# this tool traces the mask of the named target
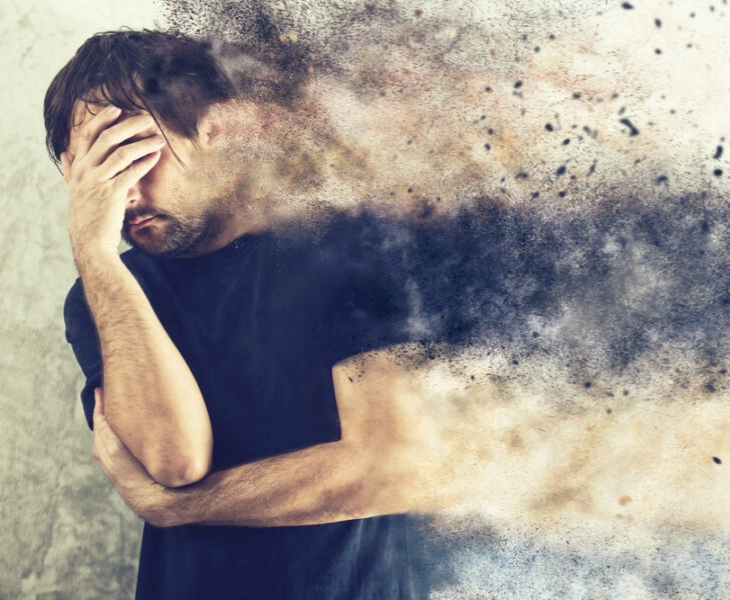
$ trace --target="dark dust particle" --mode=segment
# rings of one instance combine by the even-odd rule
[[[586,381],[583,385],[585,386],[583,387],[587,389],[590,388],[592,386],[592,382],[591,381]]]
[[[534,48],[534,52],[536,53],[540,52],[540,48],[539,46],[535,46]]]
[[[528,173],[524,172],[519,172],[516,176],[517,179],[526,179],[529,177]]]
[[[629,132],[630,138],[639,134],[639,130],[634,126],[628,118],[624,118],[619,120],[619,122],[629,128]]]
[[[564,198],[567,194],[568,193],[564,190],[558,193],[558,195],[560,198]]]
[[[553,125],[551,123],[547,123],[545,126],[545,129],[550,132],[552,132],[554,129]]]
[[[414,16],[416,17],[420,17],[423,15],[423,11],[420,9],[416,9],[414,12]]]
[[[612,410],[611,408],[607,408],[606,411],[606,413],[610,415],[611,413],[612,415]]]
[[[713,462],[716,464],[722,464],[722,460],[718,457],[712,457]]]
[[[513,359],[512,362],[512,364],[517,365],[519,365],[519,361],[517,359]]]
[[[562,145],[569,145],[571,140],[569,138],[565,138],[567,139],[563,140]]]
[[[485,92],[492,92],[492,88],[488,86],[489,87],[485,87]]]
[[[540,192],[536,191],[537,192],[533,192],[531,196],[531,199],[536,199],[540,196]]]
[[[413,188],[408,188],[407,192],[409,193],[409,194],[413,192]]]
[[[659,55],[662,54],[662,50],[658,48],[656,49],[655,50],[655,54]]]
[[[486,115],[481,115],[480,118],[480,120],[484,120],[486,119]]]
[[[595,173],[597,163],[594,161],[591,165],[587,174],[587,176],[590,176]]]
[[[660,185],[668,182],[668,177],[664,175],[661,175],[654,180],[654,185]]]
[[[722,145],[718,145],[716,149],[715,153],[713,157],[715,159],[719,159],[722,157],[723,151],[723,147]]]
[[[713,171],[713,175],[719,178],[720,177],[723,175],[723,170],[721,169],[716,169]]]
[[[634,7],[630,3],[626,2],[625,2],[623,3],[622,3],[621,7],[628,10],[629,9],[633,9]]]
[[[662,24],[661,20],[657,18],[656,20],[655,18],[655,24],[657,28],[661,28]]]
[[[488,135],[492,135],[494,134],[494,130],[491,128],[490,127],[487,131]]]
[[[727,370],[723,368],[718,372],[722,375],[723,375],[727,374]]]
[[[556,171],[556,175],[559,176],[561,176],[565,174],[567,169],[566,165],[561,165]]]
[[[491,145],[487,143],[487,144],[484,145],[485,149],[485,150],[490,151],[491,149]]]
[[[626,396],[628,396],[630,392],[628,391],[630,390],[624,389],[623,391],[623,395]]]
[[[716,389],[713,383],[707,383],[704,387],[705,391],[709,393],[715,393],[716,391]]]
[[[580,99],[582,95],[582,94],[578,92],[574,92],[572,96],[574,100],[575,99]]]
[[[523,83],[522,81],[517,81],[516,83],[515,81],[514,88],[517,89],[518,89],[522,87]]]

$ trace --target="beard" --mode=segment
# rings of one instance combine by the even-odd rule
[[[198,254],[215,240],[220,231],[219,220],[216,215],[208,213],[182,216],[163,211],[158,211],[153,209],[129,210],[121,232],[124,240],[130,245],[149,255],[161,258],[172,258],[188,256]],[[130,221],[152,218],[156,217],[149,223],[136,228],[131,225]]]

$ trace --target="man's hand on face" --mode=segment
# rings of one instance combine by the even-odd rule
[[[94,115],[84,109],[82,124],[73,128],[68,150],[60,155],[62,170],[70,190],[70,216],[69,229],[73,250],[78,261],[81,256],[97,257],[100,253],[112,252],[116,254],[127,205],[138,198],[131,192],[138,183],[159,161],[165,141],[150,114],[138,114],[119,120],[123,110],[109,104]]]

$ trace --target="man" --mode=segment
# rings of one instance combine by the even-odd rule
[[[338,224],[330,228],[317,248],[282,242],[272,232],[276,214],[269,200],[278,165],[287,164],[280,140],[307,133],[301,115],[317,113],[309,107],[304,75],[293,73],[281,49],[250,50],[234,85],[206,44],[174,33],[122,31],[90,37],[53,81],[44,100],[48,147],[70,189],[70,238],[80,277],[69,294],[65,310],[68,338],[87,379],[81,398],[94,435],[94,455],[125,500],[146,521],[136,594],[139,599],[232,598],[390,599],[423,597],[425,592],[414,575],[404,513],[416,504],[418,486],[405,484],[406,462],[392,446],[387,420],[359,402],[352,377],[332,366],[366,349],[403,340],[399,305],[388,297],[388,284],[373,277],[380,265],[343,246],[350,233]],[[120,233],[135,248],[119,256]],[[368,390],[374,405],[382,392],[375,384]]]

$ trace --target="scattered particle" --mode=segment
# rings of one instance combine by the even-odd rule
[[[575,99],[580,99],[582,94],[578,92],[574,92],[572,96],[574,100]]]
[[[597,163],[594,161],[590,167],[588,172],[586,176],[590,176],[595,173]]]
[[[515,365],[519,365],[519,361],[517,359],[513,359],[512,363]]]
[[[583,384],[586,389],[590,388],[592,386],[592,382],[591,381],[587,381]]]
[[[515,81],[514,88],[517,89],[518,89],[522,87],[523,83],[522,81],[517,81],[516,83]]]
[[[539,46],[535,46],[534,48],[534,52],[536,53],[540,52],[540,48]]]
[[[484,145],[485,149],[488,151],[492,150],[491,149],[491,145],[487,143],[487,144]]]
[[[612,415],[612,410],[611,408],[607,408],[606,411],[606,413],[610,415],[611,413]]]
[[[348,377],[349,381],[352,383],[354,382],[353,378],[349,376]]]
[[[480,120],[484,120],[486,119],[486,115],[481,115],[480,118]]]
[[[694,18],[695,17],[695,13],[693,12],[689,14],[690,18]]]
[[[489,128],[487,131],[488,135],[493,135],[494,131],[492,128]]]
[[[561,165],[556,171],[556,175],[559,176],[560,176],[564,175],[567,169],[566,165]]]
[[[713,462],[716,464],[722,464],[722,460],[718,457],[712,457]]]
[[[568,193],[564,190],[558,193],[558,195],[560,198],[564,198],[567,194]]]
[[[705,385],[704,388],[708,393],[715,393],[716,391],[716,389],[713,383],[709,383]]]
[[[554,129],[553,125],[551,123],[547,123],[545,126],[545,129],[550,132],[552,132]]]
[[[716,159],[720,159],[723,153],[723,147],[722,145],[718,145],[716,149],[716,150],[715,154],[713,158]]]
[[[665,175],[661,175],[654,180],[654,185],[660,185],[668,182],[668,177]]]
[[[631,137],[635,136],[639,134],[639,130],[635,127],[634,126],[628,118],[623,118],[625,119],[620,119],[620,123],[624,125],[629,128],[630,131],[629,134]]]
[[[630,390],[624,389],[623,391],[623,395],[626,396],[628,396],[630,392],[628,391]]]
[[[722,375],[725,375],[727,372],[727,370],[723,368],[718,372]]]
[[[656,20],[655,18],[655,24],[657,28],[661,28],[662,24],[661,20],[657,18]]]
[[[488,86],[486,87],[485,88],[485,92],[492,92],[492,88]]]
[[[414,192],[413,191],[413,188],[408,188],[407,192],[410,193]]]
[[[662,50],[658,48],[656,49],[655,50],[655,54],[659,55],[662,54]]]
[[[540,196],[540,192],[536,192],[538,191],[534,192],[533,192],[531,196],[531,199],[536,199]]]
[[[517,179],[526,179],[530,176],[525,172],[519,172],[516,176]]]
[[[532,337],[534,338],[538,338],[540,336],[539,332],[535,331],[532,333]]]
[[[414,12],[414,16],[416,17],[420,17],[423,15],[423,11],[420,9],[416,9]]]
[[[713,171],[713,175],[719,178],[720,177],[723,175],[723,170],[721,169],[716,169]]]
[[[632,498],[629,496],[623,496],[619,499],[619,503],[621,506],[625,506],[632,502]]]
[[[473,374],[472,376],[471,374],[470,378],[473,382],[475,380],[475,376]]]
[[[569,145],[571,140],[569,138],[565,138],[567,139],[563,140],[562,145]]]
[[[633,9],[634,7],[629,2],[625,2],[620,6],[625,9]]]

